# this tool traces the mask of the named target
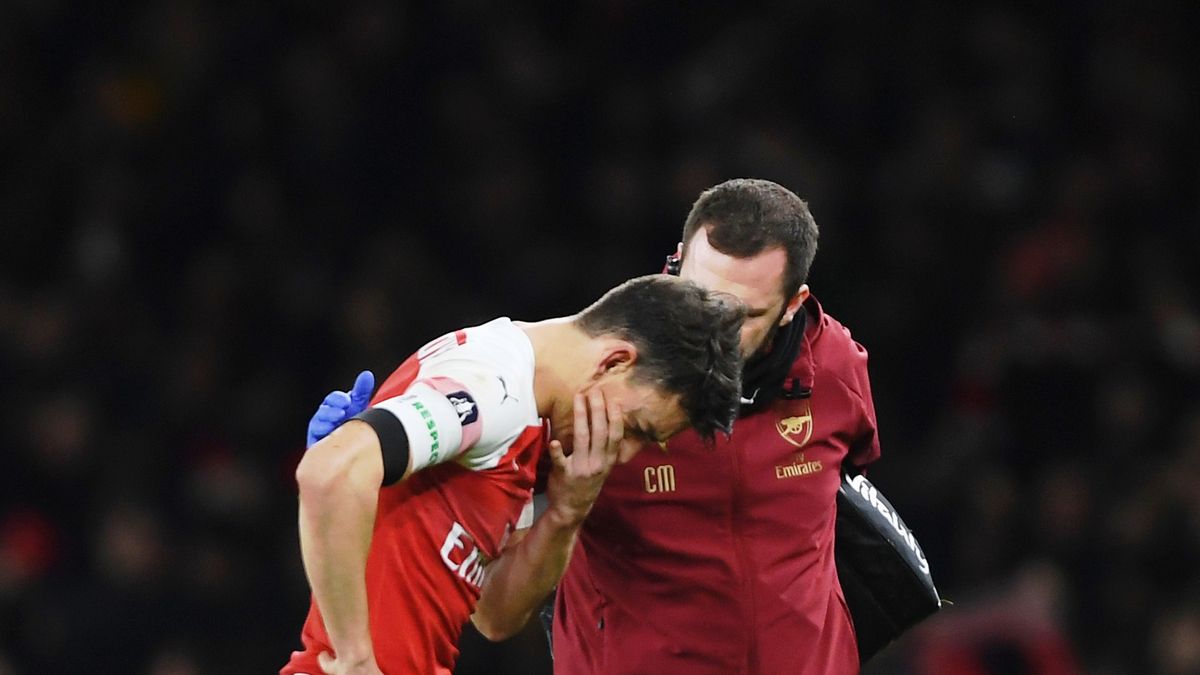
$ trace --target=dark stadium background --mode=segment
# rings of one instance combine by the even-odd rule
[[[869,348],[884,455],[872,473],[925,545],[942,593],[956,604],[882,656],[870,673],[1200,673],[1200,233],[1196,3],[780,2],[768,6],[631,2],[505,3],[453,0],[428,6],[392,1],[210,3],[193,0],[111,3],[17,0],[0,3],[0,674],[274,673],[296,643],[308,596],[297,549],[293,477],[308,416],[328,389],[347,387],[363,366],[383,376],[428,337],[500,315],[532,319],[572,312],[623,278],[658,270],[699,190],[732,176],[770,177],[809,199],[823,233],[811,283],[820,300]],[[540,633],[493,647],[466,636],[459,673],[548,673]]]

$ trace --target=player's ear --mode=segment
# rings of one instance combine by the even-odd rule
[[[596,364],[592,379],[598,379],[606,375],[616,375],[627,371],[632,368],[636,361],[638,354],[636,346],[629,341],[618,339],[611,339],[605,343],[599,359]]]
[[[808,284],[802,284],[794,295],[790,298],[785,306],[784,312],[779,323],[780,326],[785,326],[791,323],[795,315],[800,309],[805,301],[810,297],[810,290]]]

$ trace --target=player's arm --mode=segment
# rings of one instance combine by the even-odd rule
[[[375,664],[369,628],[365,571],[376,513],[379,490],[384,480],[384,461],[377,432],[369,425],[360,421],[351,421],[338,428],[307,451],[296,472],[299,489],[299,527],[303,565],[339,663],[370,670]]]
[[[589,396],[577,395],[574,402],[574,451],[567,457],[560,443],[552,440],[550,447],[553,467],[547,487],[549,506],[529,529],[516,532],[501,556],[490,565],[472,621],[481,634],[491,640],[507,639],[520,631],[559,582],[569,561],[579,530],[615,461],[624,432],[622,412],[617,404],[605,401],[599,390],[593,390]]]
[[[536,520],[532,527],[514,533],[503,554],[490,564],[481,597],[471,618],[474,625],[483,636],[492,641],[509,639],[520,631],[553,590],[564,573],[577,537],[579,524],[553,517],[548,513]]]
[[[500,389],[487,378],[464,370],[462,379],[472,382],[473,388],[444,374],[412,382],[402,394],[378,401],[308,449],[296,473],[300,491],[300,526],[302,555],[309,580],[340,663],[346,662],[347,653],[366,659],[371,654],[365,570],[376,514],[379,490],[421,469],[460,456],[480,435],[480,417],[471,391],[484,392],[493,400],[496,393],[485,388]],[[370,388],[363,386],[363,398]]]

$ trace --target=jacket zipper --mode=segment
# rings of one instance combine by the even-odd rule
[[[756,632],[756,611],[754,593],[754,576],[751,569],[750,561],[745,549],[745,543],[741,528],[742,494],[742,461],[740,448],[730,448],[733,464],[733,484],[731,511],[731,528],[735,554],[743,576],[743,591],[749,620],[746,624],[745,642],[746,646],[746,659],[742,672],[750,673],[755,660],[754,636]]]

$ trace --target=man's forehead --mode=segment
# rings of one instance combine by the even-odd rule
[[[738,258],[722,253],[711,246],[703,229],[700,229],[687,248],[681,267],[681,277],[695,282],[709,290],[728,293],[737,297],[749,306],[752,310],[765,308],[777,303],[781,295],[787,260],[786,253],[782,247],[775,247],[749,258]]]

